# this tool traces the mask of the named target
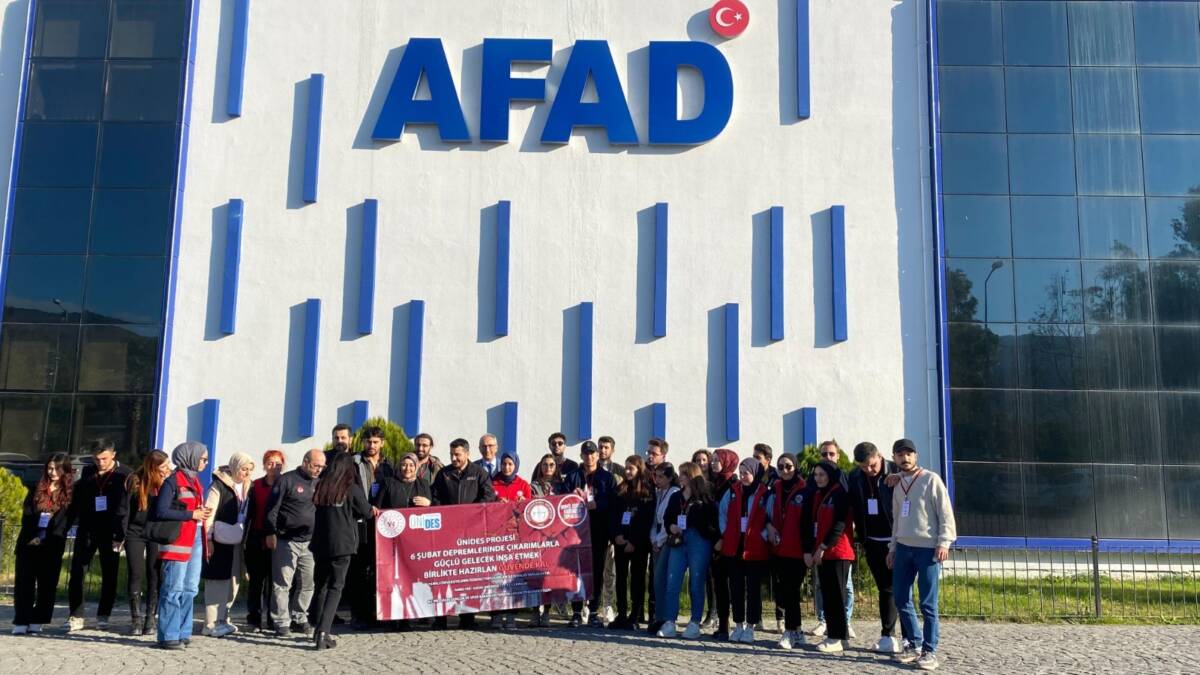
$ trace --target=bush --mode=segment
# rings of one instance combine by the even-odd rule
[[[0,466],[0,517],[4,520],[2,541],[0,539],[0,576],[7,576],[6,573],[12,570],[15,562],[15,551],[16,539],[20,530],[23,504],[28,490],[19,478],[4,468]]]
[[[376,426],[382,429],[384,436],[384,447],[382,453],[383,457],[396,466],[402,456],[413,451],[413,443],[407,436],[401,426],[381,417],[367,419],[364,424],[354,435],[351,440],[351,450],[356,453],[362,450],[362,439],[366,428]],[[332,448],[332,443],[327,443],[324,449],[328,450]]]

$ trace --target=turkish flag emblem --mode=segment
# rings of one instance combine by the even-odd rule
[[[718,0],[710,10],[709,15],[710,26],[714,32],[725,38],[733,38],[745,31],[749,22],[749,13],[745,4],[739,0]]]

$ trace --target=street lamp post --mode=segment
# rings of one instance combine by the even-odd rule
[[[985,278],[984,289],[984,323],[987,324],[989,320],[988,311],[988,285],[993,274],[1003,266],[1004,262],[1001,260],[995,260],[992,264],[989,273]]]

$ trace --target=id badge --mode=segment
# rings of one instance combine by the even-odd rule
[[[96,496],[95,499],[95,512],[105,512],[107,509],[107,496]]]
[[[590,487],[585,488],[586,499],[588,503],[594,503],[594,496]]]
[[[740,533],[746,533],[748,529],[748,517],[743,515],[740,519]]]
[[[813,538],[817,537],[818,533],[818,525],[817,523],[813,523]]]
[[[48,528],[51,518],[51,513],[43,512],[39,515],[38,526],[39,529],[44,529]]]
[[[375,500],[380,490],[380,484],[377,482],[373,482],[370,488],[370,498]]]
[[[677,527],[682,530],[687,530],[687,515],[679,515],[677,518]]]
[[[633,512],[631,511],[625,511],[622,515],[621,521],[621,525],[626,526],[630,525],[631,523]]]
[[[900,515],[905,518],[909,517],[910,509],[910,503],[907,499],[903,501]]]
[[[867,501],[867,509],[868,515],[879,515],[879,504],[877,499],[873,498],[869,498]]]

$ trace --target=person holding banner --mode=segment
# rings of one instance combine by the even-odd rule
[[[347,580],[347,587],[351,608],[351,627],[355,630],[369,630],[375,623],[376,612],[375,545],[375,523],[372,514],[357,523],[359,530],[359,549],[352,558]],[[394,475],[395,471],[391,464],[382,455],[385,443],[383,430],[376,425],[364,429],[361,435],[362,451],[355,455],[356,473],[356,487],[363,492],[364,499],[370,502],[378,495],[384,480]]]
[[[499,469],[493,479],[493,488],[499,501],[504,502],[522,502],[528,500],[532,497],[532,491],[530,485],[517,474],[519,466],[519,459],[515,453],[507,450],[501,454],[498,464]],[[494,613],[490,621],[490,628],[515,629],[516,610],[505,610]]]
[[[729,638],[731,642],[754,643],[754,626],[761,621],[762,599],[762,580],[765,574],[769,550],[767,542],[765,502],[767,487],[759,478],[762,468],[758,460],[752,457],[743,460],[738,467],[738,480],[725,495],[719,505],[719,520],[722,537],[716,546],[729,565],[729,579],[733,619],[736,625]]]
[[[418,463],[418,471],[417,476],[431,486],[437,474],[442,470],[443,466],[440,460],[432,454],[434,443],[432,436],[427,433],[419,433],[413,438],[414,450]]]
[[[566,477],[566,489],[577,494],[585,499],[589,515],[592,552],[593,592],[587,603],[590,615],[588,627],[603,628],[603,622],[598,612],[604,580],[604,561],[606,545],[609,540],[608,526],[611,515],[610,511],[616,490],[615,481],[611,473],[599,467],[598,448],[593,441],[585,441],[580,448],[581,463],[578,470]],[[583,605],[582,601],[572,601],[573,615],[568,627],[579,627],[583,622],[581,612]]]
[[[462,438],[458,438],[450,442],[451,464],[440,471],[434,481],[431,491],[435,505],[451,505],[495,502],[496,498],[491,479],[483,468],[476,464],[471,463],[469,456],[469,442]],[[459,615],[459,627],[465,629],[475,628],[475,617],[472,613]],[[445,615],[435,618],[434,628],[445,628],[447,624]]]
[[[676,637],[675,621],[669,618],[678,615],[683,582],[685,571],[689,576],[689,594],[691,605],[690,621],[682,635],[685,639],[698,639],[701,634],[700,624],[705,606],[705,590],[708,569],[713,550],[713,543],[718,537],[716,508],[711,498],[708,484],[699,465],[691,462],[680,464],[679,475],[681,491],[676,493],[668,505],[664,518],[668,531],[668,571],[665,615],[668,619],[657,635],[664,637]]]
[[[618,615],[607,627],[613,630],[635,630],[645,621],[644,608],[647,563],[650,550],[650,529],[654,516],[654,504],[653,488],[649,482],[642,457],[631,455],[624,463],[624,480],[618,488],[609,529],[613,534],[615,561],[615,591]],[[632,608],[627,596],[632,596]]]
[[[383,481],[377,495],[373,498],[372,503],[379,510],[430,506],[432,502],[431,488],[427,482],[419,476],[420,464],[414,453],[409,453],[400,458],[399,476],[393,475]]]
[[[316,485],[312,499],[315,510],[309,547],[314,557],[314,579],[316,590],[313,600],[316,611],[316,622],[313,639],[317,650],[336,647],[336,642],[328,636],[341,596],[352,556],[357,552],[359,534],[358,521],[371,516],[371,509],[361,489],[356,486],[356,462],[352,455],[342,454],[335,457]]]
[[[562,475],[558,459],[553,453],[545,453],[532,473],[530,484],[533,495],[537,497],[548,497],[567,493]],[[539,608],[533,627],[540,628],[550,627],[551,604],[546,604]]]

